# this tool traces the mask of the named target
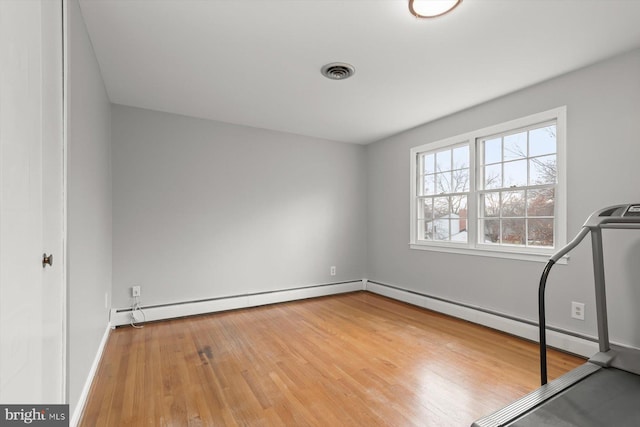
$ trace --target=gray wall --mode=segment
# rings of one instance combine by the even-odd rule
[[[112,109],[113,167],[114,202],[113,273],[113,308],[130,307],[130,286],[141,285],[143,305],[171,303],[359,279],[365,276],[366,242],[366,192],[364,147],[115,105]],[[337,265],[337,276],[330,276],[329,268]]]
[[[567,105],[568,199],[568,238],[575,234],[591,211],[611,204],[640,201],[640,180],[635,176],[640,158],[640,51],[636,51],[543,83],[458,113],[367,146],[368,190],[368,252],[367,277],[372,280],[459,302],[483,307],[524,319],[537,320],[537,284],[544,265],[540,263],[413,250],[409,250],[409,151],[412,147],[564,105]],[[605,236],[611,334],[612,340],[640,347],[640,311],[635,308],[640,301],[640,258],[640,236],[614,232]],[[595,318],[589,240],[575,251],[568,265],[555,267],[548,284],[548,302],[549,320],[552,325],[595,336]],[[583,322],[570,319],[570,301],[585,302],[587,319]]]
[[[109,295],[111,291],[111,255],[112,251],[110,119],[110,104],[77,1],[66,2],[68,37],[67,51],[68,59],[67,92],[68,96],[67,175],[67,210],[68,231],[67,235],[68,315],[68,399],[73,412],[95,357],[108,322],[108,311],[105,305],[105,294]]]

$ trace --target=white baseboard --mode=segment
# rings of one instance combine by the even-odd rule
[[[84,410],[89,393],[98,368],[111,330],[111,325],[108,324],[101,341],[97,352],[92,364],[80,396],[77,402],[70,420],[70,427],[76,427]]]
[[[354,281],[275,291],[211,299],[206,300],[146,307],[142,307],[146,321],[154,321],[222,311],[251,307],[303,299],[336,294],[364,290],[364,280]],[[124,309],[112,309],[110,321],[113,327],[131,324],[131,308]]]
[[[537,326],[510,318],[468,307],[418,294],[405,290],[372,282],[366,282],[366,290],[378,294],[397,300],[462,319],[498,330],[533,341],[539,342],[539,332]],[[547,330],[547,342],[548,346],[586,357],[590,357],[598,351],[598,343],[589,340],[555,331]]]
[[[146,321],[154,321],[264,305],[349,292],[365,290],[468,321],[498,330],[533,341],[538,341],[538,327],[526,322],[474,308],[434,298],[398,288],[364,280],[299,288],[197,301],[146,307],[142,307]],[[589,358],[598,351],[598,345],[594,341],[552,330],[547,330],[547,342],[549,346]],[[131,308],[112,309],[110,319],[111,327],[121,326],[130,324],[131,316]]]

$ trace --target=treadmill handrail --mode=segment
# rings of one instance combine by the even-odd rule
[[[636,208],[640,207],[640,204],[626,204],[611,206],[594,212],[590,215],[576,236],[567,244],[551,256],[543,271],[540,281],[538,293],[539,323],[540,369],[541,381],[542,386],[547,383],[546,327],[545,298],[546,282],[551,269],[556,262],[571,251],[583,241],[587,234],[592,232],[598,235],[592,237],[592,240],[600,235],[600,230],[604,228],[625,229],[640,229],[640,216],[633,215],[625,216],[632,206]],[[606,336],[606,321],[604,327]],[[608,341],[608,336],[604,339]],[[634,210],[634,214],[638,211]]]
[[[589,234],[590,230],[589,226],[584,225],[574,239],[573,239],[562,248],[552,255],[549,259],[555,263],[581,243],[582,240]]]

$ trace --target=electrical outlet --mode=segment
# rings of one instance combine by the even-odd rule
[[[132,292],[132,296],[135,297],[140,297],[141,291],[140,286],[134,286],[131,288]]]
[[[331,266],[330,269],[330,274],[331,276],[335,276],[336,274],[336,266]]]
[[[585,315],[584,311],[585,307],[585,305],[586,304],[573,301],[571,304],[571,317],[575,319],[584,321],[585,319]]]

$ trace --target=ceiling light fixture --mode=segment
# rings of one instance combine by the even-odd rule
[[[441,16],[451,11],[459,5],[462,0],[409,0],[409,9],[412,14],[418,18],[432,18]]]
[[[355,72],[355,68],[351,65],[346,63],[339,62],[335,62],[324,65],[321,69],[321,73],[326,77],[330,79],[337,80],[343,80],[352,76]]]

